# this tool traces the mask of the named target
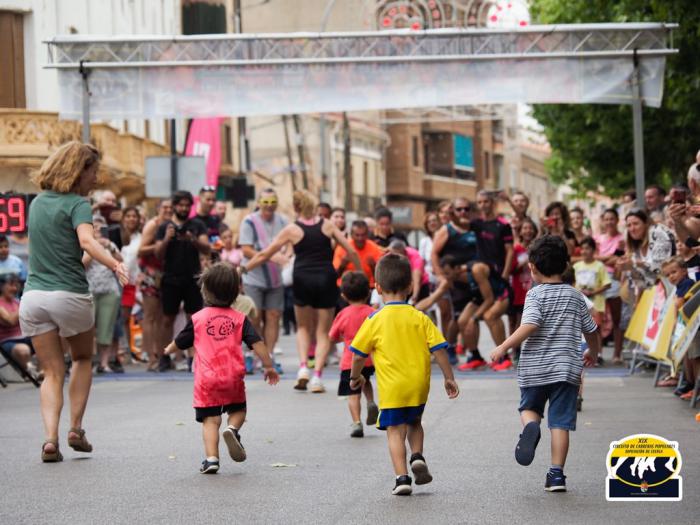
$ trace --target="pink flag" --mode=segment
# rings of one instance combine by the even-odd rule
[[[224,119],[220,117],[214,118],[201,118],[192,120],[189,131],[185,151],[185,155],[198,156],[204,156],[206,165],[206,178],[207,184],[216,187],[218,183],[219,171],[221,163],[221,140],[220,127]]]

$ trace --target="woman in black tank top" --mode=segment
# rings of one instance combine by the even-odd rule
[[[293,197],[294,210],[298,215],[297,221],[286,226],[275,238],[267,248],[254,256],[246,265],[241,267],[244,272],[252,269],[267,261],[276,253],[289,243],[293,244],[295,255],[293,274],[293,289],[297,327],[297,348],[300,360],[300,367],[294,389],[306,391],[308,383],[312,392],[319,393],[326,391],[320,379],[331,344],[328,334],[333,320],[335,308],[339,295],[336,283],[337,275],[332,263],[333,256],[332,243],[333,239],[347,251],[357,268],[362,267],[359,258],[342,233],[329,221],[315,216],[316,201],[308,191],[296,191]],[[314,335],[317,344],[314,375],[312,379],[307,367],[308,351]]]

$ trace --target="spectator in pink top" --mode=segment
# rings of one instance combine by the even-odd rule
[[[220,237],[223,246],[220,257],[222,261],[231,263],[235,267],[239,266],[243,258],[243,254],[241,248],[237,246],[233,239],[233,233],[229,228],[221,232]]]
[[[619,217],[617,211],[611,208],[604,212],[601,219],[602,233],[594,237],[598,247],[598,251],[596,259],[604,263],[611,279],[611,287],[605,292],[606,308],[612,324],[612,330],[614,341],[614,350],[613,363],[617,364],[622,363],[622,351],[623,335],[620,324],[621,318],[622,301],[620,297],[621,284],[615,266],[619,258],[625,254],[625,242],[624,237],[618,230]]]
[[[30,362],[33,350],[30,338],[22,336],[19,324],[19,302],[16,297],[19,287],[19,277],[13,274],[8,274],[4,275],[0,275],[0,347],[4,355],[9,355],[26,371]]]
[[[425,269],[425,263],[418,250],[406,245],[405,241],[395,240],[389,244],[389,252],[407,257],[409,261],[411,269],[413,288],[409,301],[414,304],[426,297],[430,294],[429,285],[429,277]]]

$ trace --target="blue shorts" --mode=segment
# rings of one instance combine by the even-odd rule
[[[565,382],[555,383],[531,387],[521,387],[521,399],[518,411],[529,410],[536,412],[543,418],[545,405],[549,400],[548,415],[548,428],[553,429],[559,429],[572,431],[576,430],[576,422],[577,416],[576,403],[580,386]]]
[[[32,354],[36,353],[35,352],[30,337],[19,337],[17,338],[9,339],[5,340],[0,343],[0,347],[4,353],[10,355],[12,351],[17,344],[25,344],[29,347]]]
[[[380,409],[379,416],[377,422],[377,428],[380,430],[386,430],[387,427],[392,426],[396,426],[404,424],[412,424],[420,421],[425,406],[424,404],[419,406],[383,409]]]

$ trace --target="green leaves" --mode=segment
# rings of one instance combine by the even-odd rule
[[[700,146],[700,3],[693,0],[619,0],[612,2],[605,0],[532,0],[531,10],[534,22],[546,24],[564,23],[627,22],[655,21],[660,22],[680,22],[680,27],[674,31],[673,41],[680,53],[667,59],[663,104],[661,108],[644,108],[644,134],[646,181],[666,184],[683,181],[689,165],[693,163],[695,154]],[[634,170],[631,108],[627,106],[587,105],[536,105],[532,115],[542,124],[553,151],[552,157],[547,165],[555,182],[567,182],[578,191],[601,188],[612,197],[634,187]]]

